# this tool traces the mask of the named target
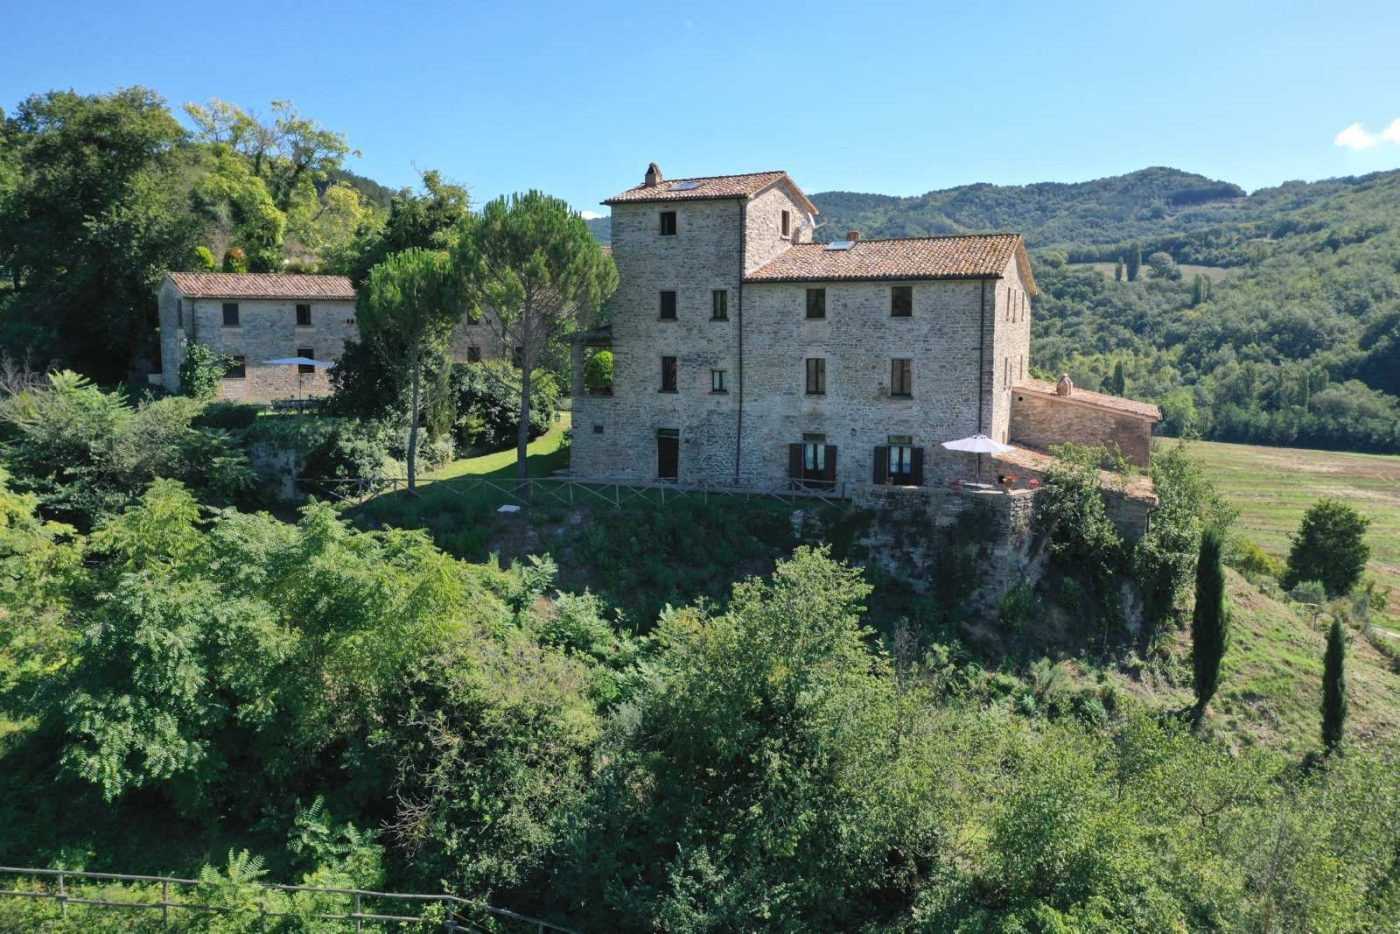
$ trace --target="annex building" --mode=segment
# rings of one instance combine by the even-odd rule
[[[160,383],[170,392],[180,392],[180,370],[187,341],[205,344],[231,357],[234,362],[223,379],[219,395],[224,400],[263,403],[284,399],[315,398],[330,393],[331,386],[327,369],[311,364],[271,364],[267,361],[299,357],[332,364],[339,359],[346,341],[358,337],[355,313],[356,292],[349,277],[326,275],[259,273],[168,272],[158,293],[161,358]],[[501,338],[486,321],[465,316],[451,338],[451,356],[461,362],[477,362],[506,355]]]
[[[1130,460],[1146,464],[1157,406],[1031,379],[1031,323],[1037,287],[1023,239],[1017,233],[865,240],[855,230],[832,242],[815,242],[818,210],[785,171],[667,180],[653,162],[641,184],[610,198],[613,256],[620,274],[608,325],[579,335],[574,344],[572,473],[579,478],[636,481],[662,480],[762,489],[817,485],[847,489],[853,484],[921,486],[968,474],[972,458],[943,450],[940,443],[977,434],[1039,452],[1061,441],[1116,444]],[[614,354],[613,385],[584,390],[586,358],[605,348]]]

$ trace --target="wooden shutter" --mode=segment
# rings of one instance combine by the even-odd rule
[[[799,443],[794,443],[789,445],[789,477],[793,479],[801,479],[803,466],[803,445]]]
[[[836,477],[837,447],[834,445],[825,445],[825,480],[834,483]]]
[[[873,480],[874,484],[883,484],[888,481],[889,471],[889,446],[875,446],[874,451],[874,459]]]
[[[916,486],[924,486],[924,458],[925,452],[922,446],[917,446],[912,449],[912,483]]]

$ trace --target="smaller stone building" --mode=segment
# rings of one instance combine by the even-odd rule
[[[355,291],[348,277],[298,274],[172,273],[167,273],[158,295],[163,386],[171,392],[180,391],[180,367],[185,357],[185,341],[203,343],[234,358],[235,363],[223,380],[219,396],[227,400],[254,402],[323,396],[331,390],[327,370],[312,366],[267,364],[272,359],[298,357],[333,362],[340,356],[346,340],[356,336]]]
[[[1017,445],[1043,451],[1067,441],[1088,445],[1100,445],[1120,452],[1127,461],[1141,467],[1149,466],[1153,426],[1161,420],[1160,408],[1150,403],[1079,389],[1065,376],[1056,383],[1024,378],[1012,387],[1013,398],[1010,414],[1009,440]]]
[[[358,337],[355,309],[356,292],[349,278],[341,276],[298,274],[171,273],[166,274],[158,295],[162,370],[159,381],[170,392],[180,392],[180,372],[186,340],[206,344],[238,361],[224,379],[218,397],[229,400],[262,403],[282,399],[313,398],[329,394],[331,386],[327,369],[306,365],[272,365],[266,361],[299,356],[332,363],[339,359],[346,341]],[[450,350],[455,361],[469,363],[511,356],[488,309],[479,316],[464,316],[452,335]]]

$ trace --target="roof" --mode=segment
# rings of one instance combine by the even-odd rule
[[[286,299],[310,299],[354,301],[356,294],[349,278],[341,276],[299,274],[249,273],[197,273],[171,272],[166,275],[185,296],[194,298]]]
[[[1057,395],[1055,384],[1047,381],[1032,379],[1022,379],[1014,385],[1013,390],[1029,392],[1054,397],[1057,401],[1085,405],[1160,422],[1162,415],[1160,408],[1154,404],[1086,390],[1075,386],[1068,396]]]
[[[607,205],[633,203],[728,199],[749,199],[777,184],[788,184],[806,211],[815,214],[820,212],[783,170],[764,172],[679,179],[666,179],[653,186],[640,185],[629,189],[602,202]]]
[[[856,240],[849,249],[832,250],[822,243],[795,244],[765,265],[747,275],[745,282],[962,279],[1000,278],[1013,257],[1019,262],[1021,276],[1030,294],[1037,294],[1021,235],[1012,233],[997,233],[940,237]]]

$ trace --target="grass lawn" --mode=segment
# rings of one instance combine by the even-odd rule
[[[1286,557],[1290,544],[1288,534],[1296,531],[1306,508],[1324,496],[1343,499],[1372,520],[1367,539],[1373,552],[1368,569],[1382,586],[1391,588],[1390,615],[1400,617],[1400,456],[1363,454],[1192,441],[1189,448],[1215,484],[1240,513],[1238,525],[1245,535],[1274,555]]]

